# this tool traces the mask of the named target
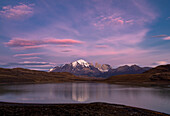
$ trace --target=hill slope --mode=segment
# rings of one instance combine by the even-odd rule
[[[112,76],[107,79],[104,80],[105,82],[110,83],[124,83],[139,84],[149,83],[152,84],[152,83],[155,84],[169,84],[170,82],[170,64],[166,65],[162,65],[155,68],[153,68],[141,74],[132,74],[120,75]]]
[[[8,69],[0,68],[0,83],[17,83],[21,82],[22,83],[40,83],[47,82],[45,83],[52,82],[64,82],[77,81],[81,79],[82,80],[84,80],[78,77],[77,77],[70,73],[66,72],[50,72],[38,71],[26,69],[20,68]]]

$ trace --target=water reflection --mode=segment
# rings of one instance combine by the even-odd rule
[[[89,98],[89,84],[85,83],[73,83],[72,86],[72,100],[79,101],[80,102],[87,101]]]
[[[170,88],[154,87],[134,87],[118,85],[109,84],[87,83],[66,83],[62,84],[38,84],[16,85],[6,85],[0,86],[0,101],[26,103],[80,103],[99,102],[103,102],[121,104],[150,109],[167,113],[170,113],[169,106],[170,108]]]

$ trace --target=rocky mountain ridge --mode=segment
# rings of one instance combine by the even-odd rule
[[[128,65],[117,67],[119,68],[114,69],[108,64],[102,64],[102,65],[98,63],[96,63],[93,65],[92,63],[88,63],[88,62],[82,59],[75,61],[71,63],[62,65],[63,66],[57,66],[49,70],[49,72],[69,72],[75,75],[80,76],[97,77],[105,77],[105,78],[116,75],[127,74],[139,74],[144,72],[150,69],[149,67],[140,67],[136,65],[128,66]]]

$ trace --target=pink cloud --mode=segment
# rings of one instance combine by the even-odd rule
[[[13,6],[9,5],[7,6],[3,6],[1,12],[0,10],[0,15],[5,17],[8,18],[17,18],[23,16],[27,16],[33,14],[33,8],[34,4],[28,4],[30,5],[22,4],[18,4],[20,5]]]
[[[124,19],[123,21],[122,17],[117,17],[119,18],[112,18],[111,20],[113,23],[124,24]]]
[[[60,39],[50,38],[52,39],[45,40],[44,43],[49,44],[82,44],[83,42],[77,40],[69,39]]]
[[[33,40],[29,40],[17,38],[13,38],[15,39],[11,39],[9,42],[5,43],[6,45],[12,47],[16,47],[29,46],[38,45],[42,43],[39,41]]]
[[[119,19],[120,20],[117,20],[118,23],[123,24],[124,24],[124,21]]]
[[[131,19],[132,20],[128,20],[124,18],[123,18],[120,16],[109,15],[105,16],[101,15],[103,16],[100,16],[96,18],[98,20],[94,23],[93,24],[94,26],[100,28],[101,29],[105,27],[106,26],[116,25],[131,24],[135,21]]]
[[[42,58],[39,57],[25,57],[21,59],[27,60],[40,59]]]
[[[46,62],[42,62],[32,61],[25,61],[17,63],[20,65],[45,65],[54,64],[52,63]]]
[[[170,36],[163,38],[163,40],[170,40]]]
[[[166,61],[157,61],[151,64],[152,67],[155,67],[159,65],[165,65],[169,63]]]
[[[25,46],[21,48],[23,49],[19,48],[20,50],[31,49],[42,48],[47,46],[45,45],[36,45],[32,46]]]
[[[156,38],[167,37],[169,35],[166,35],[162,34],[164,35],[158,35],[153,36],[151,37]]]
[[[163,61],[157,61],[159,62],[155,62],[159,65],[164,65],[168,63],[169,62]]]
[[[17,54],[13,56],[15,57],[22,57],[31,56],[42,55],[42,53],[31,53],[27,54]]]
[[[17,47],[13,47],[10,49],[18,51],[30,49],[35,49],[44,48],[48,46],[46,45],[36,45],[32,46],[27,46]]]
[[[135,21],[133,20],[127,20],[124,22],[129,23],[133,23]]]
[[[43,47],[43,45],[48,44],[64,45],[80,44],[84,43],[81,41],[70,39],[58,39],[52,38],[41,40],[30,40],[18,38],[13,38],[15,39],[12,39],[8,42],[7,42],[4,44],[10,47],[24,47],[25,49],[29,48],[27,49],[36,48]]]

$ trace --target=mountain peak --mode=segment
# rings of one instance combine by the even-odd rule
[[[71,63],[73,67],[76,67],[78,64],[86,67],[89,67],[91,65],[89,63],[82,59],[80,59]]]

